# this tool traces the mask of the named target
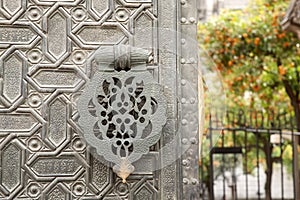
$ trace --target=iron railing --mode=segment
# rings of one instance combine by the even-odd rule
[[[202,143],[202,155],[200,163],[201,191],[202,199],[295,199],[295,195],[299,178],[298,167],[298,140],[297,138],[300,134],[296,129],[296,124],[293,114],[284,112],[275,114],[274,112],[258,111],[248,111],[239,110],[234,112],[228,110],[224,115],[213,111],[207,118],[206,142]],[[292,185],[292,189],[289,185],[288,184]]]

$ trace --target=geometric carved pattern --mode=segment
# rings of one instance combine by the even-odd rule
[[[49,107],[49,113],[51,113],[50,117],[49,118],[49,126],[47,129],[47,139],[53,143],[56,147],[60,145],[66,138],[67,130],[67,122],[66,118],[67,112],[66,104],[60,100],[59,99],[55,99],[54,101],[50,103]]]
[[[2,3],[3,10],[5,10],[7,14],[11,16],[15,14],[16,14],[16,13],[21,7],[22,1],[18,0],[3,0]]]
[[[138,190],[140,191],[137,191],[135,195],[136,197],[136,199],[141,199],[150,200],[154,199],[154,196],[153,191],[152,191],[145,186],[143,186]]]
[[[74,176],[76,172],[77,171],[78,171],[80,167],[80,163],[73,157],[67,157],[63,158],[59,157],[51,158],[52,157],[47,157],[45,158],[38,158],[31,167],[32,169],[37,175],[42,176],[46,176],[50,177],[57,176]]]
[[[0,98],[2,105],[6,107],[7,108],[11,108],[12,106],[16,107],[25,97],[25,89],[26,84],[24,80],[25,75],[27,71],[24,57],[18,52],[14,52],[14,53],[8,56],[2,60],[1,65],[2,70],[0,72],[0,76],[3,77],[1,82],[0,85]]]
[[[151,51],[152,62],[146,67],[152,80],[163,85],[167,95],[167,126],[163,131],[163,138],[159,144],[151,147],[151,153],[157,155],[159,149],[175,131],[177,120],[175,116],[179,111],[176,107],[178,104],[176,94],[177,90],[178,68],[176,55],[165,52],[158,53],[158,48],[170,47],[177,53],[177,38],[160,32],[154,29],[149,32],[144,30],[160,27],[175,31],[178,24],[177,8],[178,0],[54,0],[0,0],[0,199],[49,199],[53,200],[64,199],[139,199],[177,199],[177,191],[181,190],[176,171],[179,167],[175,164],[160,172],[147,171],[143,168],[149,164],[156,166],[161,161],[152,156],[142,157],[141,163],[136,162],[136,172],[127,178],[127,182],[123,183],[112,171],[108,164],[104,164],[95,158],[89,147],[81,137],[80,129],[77,124],[79,117],[77,106],[77,102],[87,84],[96,71],[91,61],[88,60],[100,46],[109,46],[123,44],[144,48]]]
[[[21,90],[20,85],[22,85],[23,77],[23,62],[15,54],[4,60],[3,67],[3,96],[5,96],[10,103],[14,102],[21,94]]]
[[[2,0],[0,3],[0,11],[6,18],[10,19],[14,17],[18,17],[22,12],[24,12],[26,5],[26,0]]]
[[[67,17],[69,16],[65,16],[62,12],[55,12],[55,13],[51,15],[48,19],[48,35],[46,45],[47,43],[47,52],[53,56],[56,59],[60,58],[66,51],[67,47],[67,31],[66,29],[68,28],[67,23],[68,22]]]
[[[125,37],[124,34],[118,26],[83,26],[82,28],[77,35],[78,38],[85,44],[103,45],[104,44],[116,44],[121,41]]]
[[[16,187],[20,185],[21,179],[20,181],[21,175],[21,150],[18,148],[13,144],[9,144],[7,147],[2,150],[2,154],[1,159],[2,157],[2,163],[1,180],[1,184],[10,192],[11,192],[16,189]]]
[[[89,183],[94,185],[93,186],[96,188],[98,194],[99,191],[100,192],[104,191],[104,190],[109,184],[110,170],[108,166],[97,159],[93,157],[91,159],[91,166],[89,171],[90,175],[89,176],[90,178]]]
[[[46,196],[46,199],[51,200],[62,200],[69,199],[69,194],[60,187],[58,186],[54,187]]]

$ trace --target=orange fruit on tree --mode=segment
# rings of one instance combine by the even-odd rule
[[[254,43],[257,47],[258,46],[260,41],[260,38],[256,37]]]
[[[284,75],[287,73],[287,69],[285,68],[281,65],[277,68],[279,69],[279,74],[283,76]]]
[[[210,40],[210,38],[208,37],[205,38],[205,43],[208,43]]]
[[[285,42],[283,46],[286,47],[288,47],[290,45],[289,42]]]
[[[253,90],[256,92],[259,91],[260,87],[258,85],[254,85],[256,86],[253,86]]]

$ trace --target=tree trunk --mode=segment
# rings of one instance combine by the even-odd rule
[[[272,200],[271,191],[272,176],[273,168],[272,150],[272,144],[270,142],[270,138],[268,138],[268,140],[264,142],[265,144],[264,149],[266,157],[266,172],[265,170],[266,175],[265,192],[265,199],[268,200]]]
[[[300,112],[299,101],[297,99],[293,99],[295,100],[292,100],[292,105],[295,113],[296,127],[297,131],[300,132]]]
[[[300,143],[300,137],[298,136],[294,136],[294,140],[293,149],[294,147],[293,154],[293,166],[294,164],[293,174],[295,183],[294,184],[295,195],[295,199],[299,199],[300,197],[300,187],[299,176],[300,178],[299,171],[299,166],[298,151],[298,147]],[[300,132],[300,108],[299,101],[295,99],[293,103],[292,104],[294,109],[295,115],[296,124],[297,132]]]
[[[294,92],[291,86],[287,80],[283,80],[283,83],[286,91],[291,101],[295,114],[296,126],[297,132],[300,132],[300,118],[299,91],[296,91]],[[300,137],[298,136],[294,136],[293,151],[293,165],[294,167],[293,174],[295,182],[294,186],[295,194],[295,199],[300,199],[300,186],[299,177],[298,152],[298,146],[300,143]]]

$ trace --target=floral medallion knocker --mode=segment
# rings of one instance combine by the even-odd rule
[[[166,122],[166,101],[162,92],[162,88],[153,78],[151,74],[146,68],[146,64],[149,56],[146,50],[135,48],[125,45],[115,45],[117,46],[101,47],[95,52],[94,56],[97,66],[97,70],[84,90],[78,101],[77,107],[79,114],[79,124],[82,129],[84,137],[89,145],[96,149],[97,154],[103,156],[105,160],[114,163],[113,170],[125,183],[127,178],[134,170],[133,163],[149,152],[149,147],[157,143],[160,138],[163,126]]]

